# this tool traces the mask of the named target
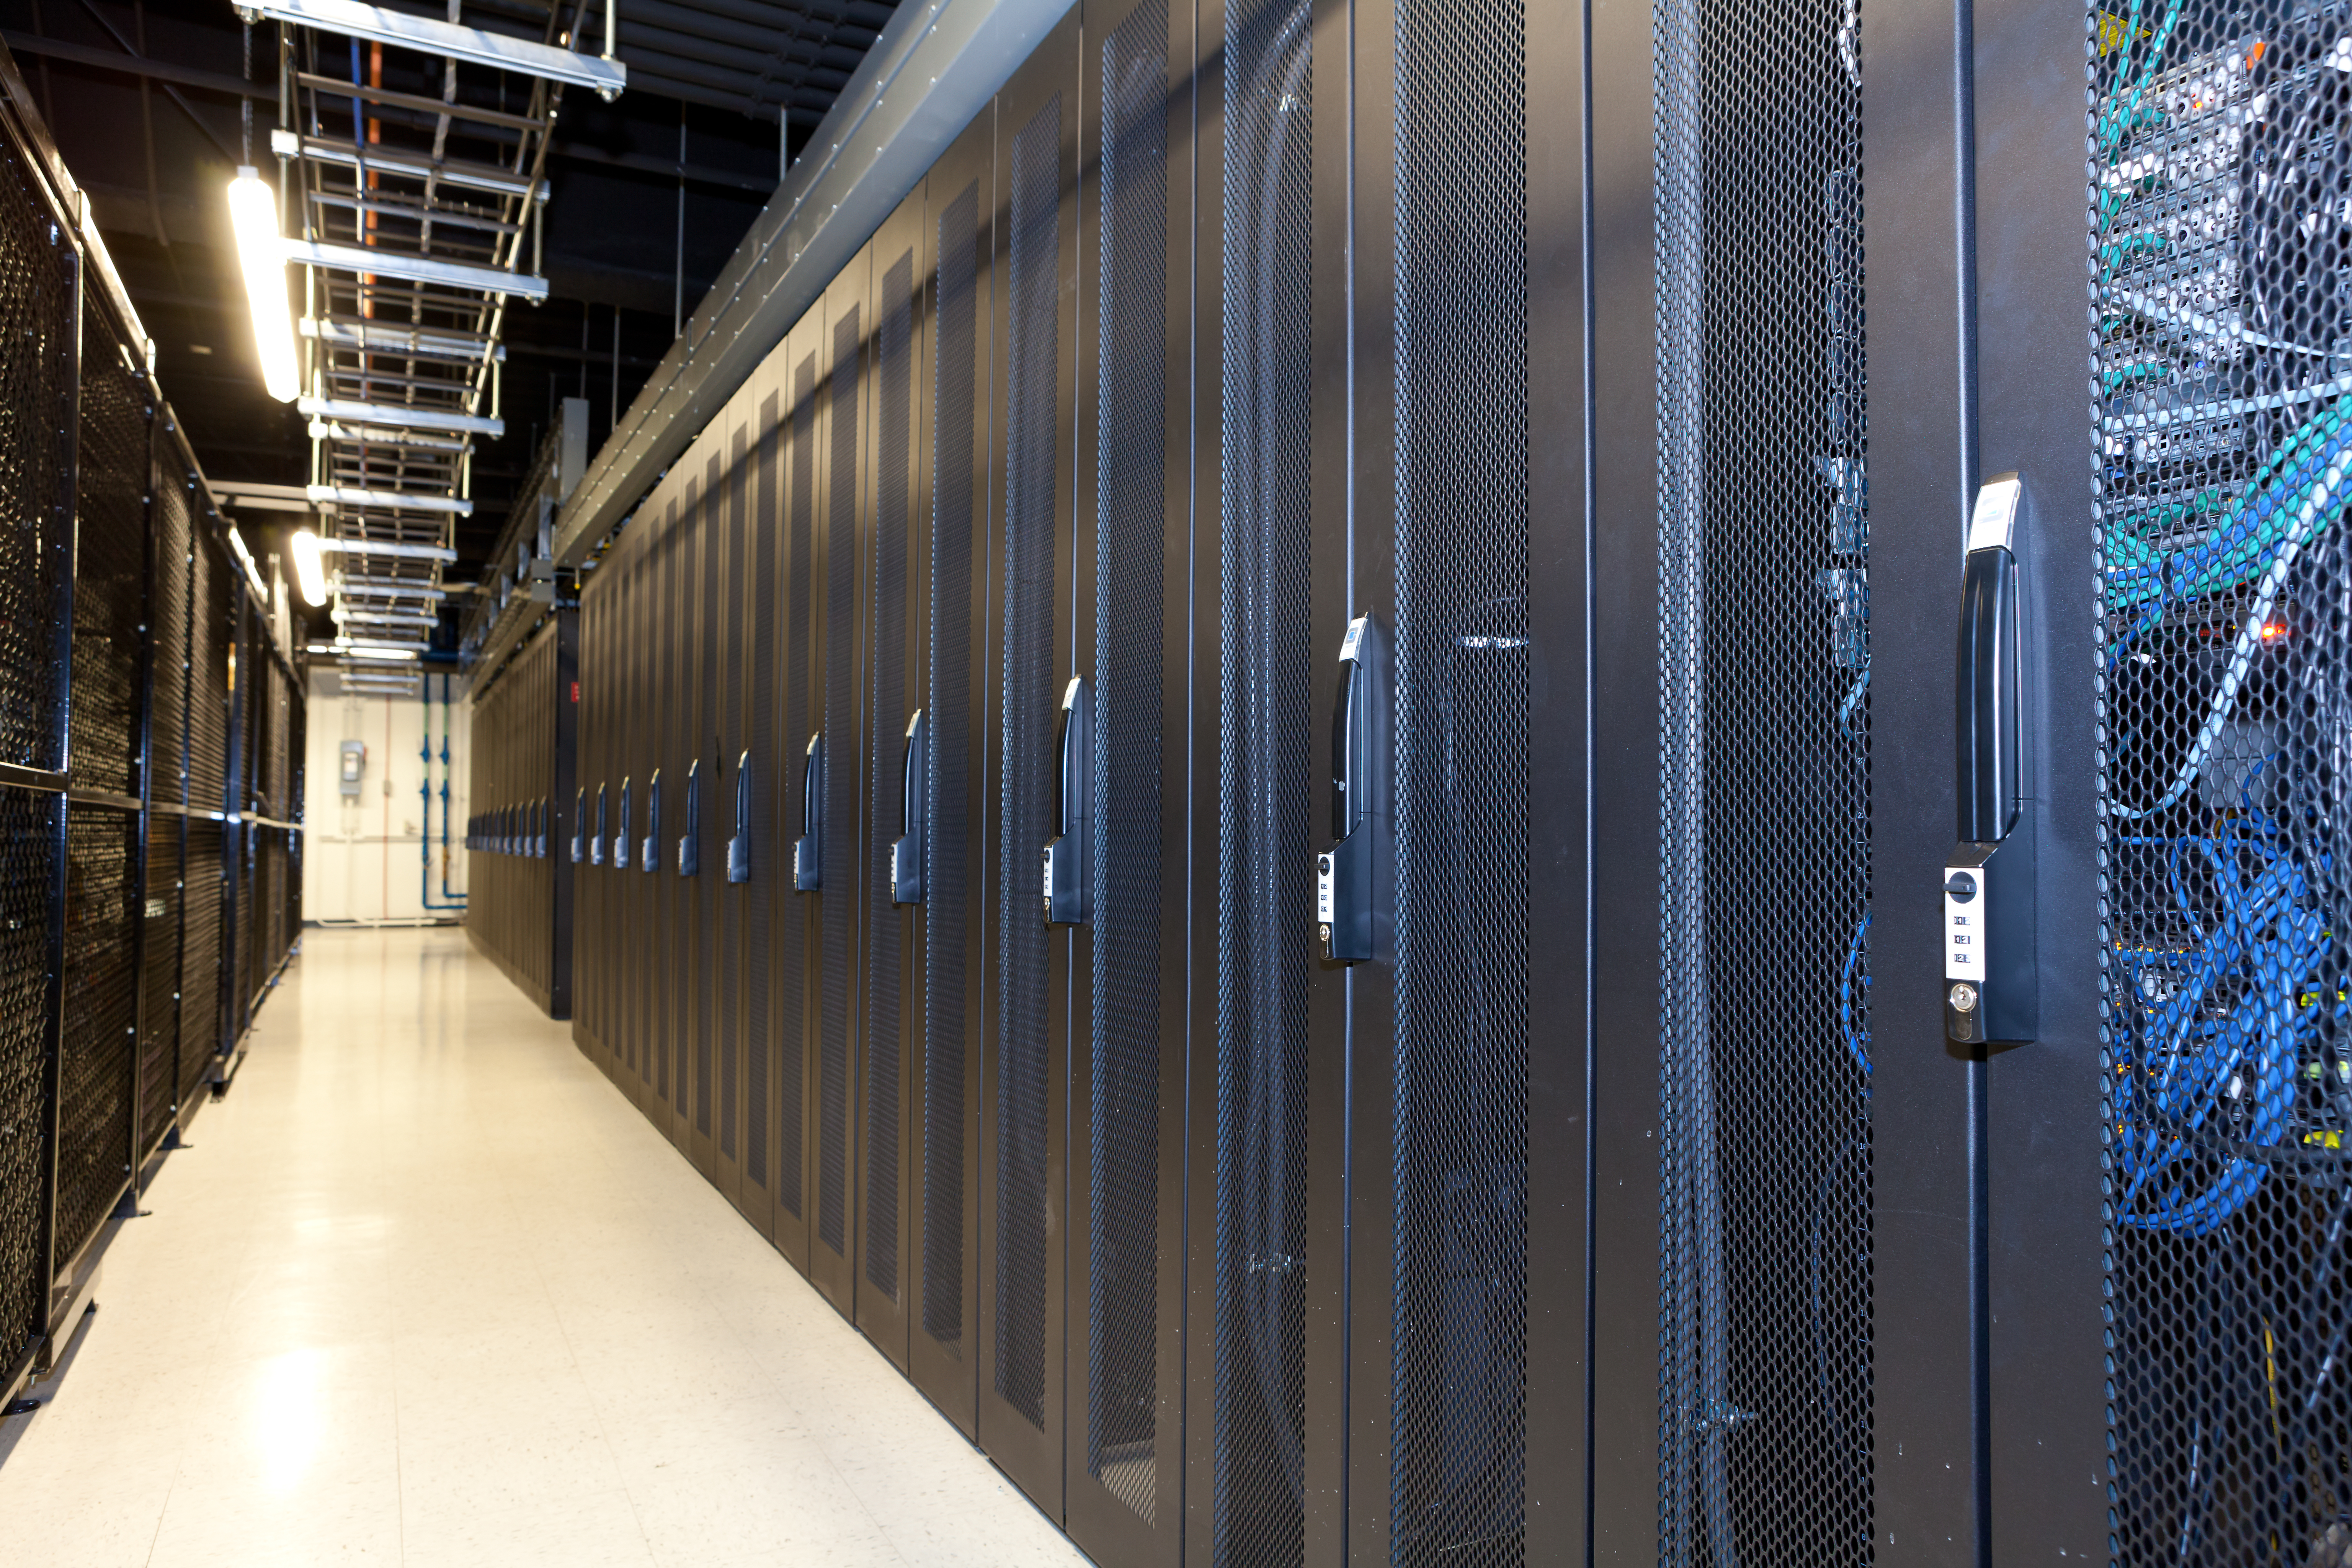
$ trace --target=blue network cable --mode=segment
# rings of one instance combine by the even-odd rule
[[[1851,940],[1843,963],[1839,991],[1839,1012],[1841,1029],[1845,1046],[1866,1077],[1873,1070],[1868,1051],[1869,1033],[1866,1026],[1857,1029],[1854,1023],[1856,970],[1861,966],[1860,984],[1865,994],[1871,982],[1866,964],[1866,937],[1872,916],[1866,912],[1859,922]]]

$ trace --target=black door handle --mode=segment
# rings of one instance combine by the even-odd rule
[[[927,775],[927,728],[923,710],[917,709],[907,724],[902,756],[900,800],[900,835],[892,844],[890,864],[892,902],[898,905],[918,905],[924,901],[924,801]]]
[[[1945,960],[1944,1018],[1948,1037],[1962,1044],[2031,1041],[2038,1026],[2034,834],[2022,716],[2024,646],[2016,528],[2023,500],[2021,478],[2010,472],[1981,485],[1969,523],[1957,641],[1955,736],[1958,845],[1947,861],[1942,889]]]
[[[1388,955],[1391,921],[1390,816],[1387,776],[1389,715],[1388,671],[1384,640],[1369,615],[1352,619],[1341,645],[1332,733],[1332,848],[1316,857],[1318,942],[1325,961],[1351,964]]]
[[[824,819],[824,739],[821,730],[811,736],[804,753],[801,816],[802,833],[793,848],[793,888],[800,892],[821,890],[823,884],[822,835]]]
[[[727,879],[730,883],[748,883],[751,875],[749,826],[752,815],[751,781],[751,752],[746,749],[739,758],[735,795],[735,827],[727,846]]]
[[[623,870],[629,868],[631,849],[631,832],[633,822],[633,781],[625,774],[619,795],[618,827],[612,839],[612,864],[614,868]]]
[[[699,758],[691,761],[686,784],[685,830],[678,842],[677,856],[678,874],[683,877],[698,876],[700,793]]]
[[[607,786],[600,782],[595,814],[595,834],[590,843],[590,865],[603,865],[604,856],[604,843],[607,827]]]
[[[1087,922],[1087,866],[1091,769],[1091,692],[1083,677],[1072,677],[1061,703],[1055,792],[1055,837],[1043,848],[1044,915],[1047,924],[1076,925]]]
[[[649,780],[646,832],[641,843],[640,869],[646,873],[656,872],[659,864],[658,848],[662,790],[662,771],[657,768]]]

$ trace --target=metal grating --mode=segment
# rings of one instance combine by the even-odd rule
[[[1048,1030],[1048,932],[1037,910],[1037,868],[1049,833],[1056,710],[1054,657],[1058,395],[1058,277],[1063,105],[1055,93],[1013,140],[1009,216],[1007,464],[1003,550],[1004,562],[998,1052],[1000,1059],[996,1127],[995,1389],[1010,1406],[1041,1429],[1045,1424],[1048,1247],[1053,1230],[1048,1168],[1048,1098],[1054,1058]]]
[[[133,962],[133,887],[138,821],[133,814],[77,805],[68,814],[68,883],[65,938],[65,1032],[59,1075],[56,1258],[61,1266],[94,1236],[127,1180],[131,1152],[137,983]]]
[[[868,889],[888,888],[891,846],[898,833],[906,676],[908,534],[912,497],[914,254],[910,248],[881,276],[877,337],[874,591],[869,641],[873,667],[872,808],[866,883]],[[900,1183],[902,915],[887,897],[874,897],[866,952],[865,1205],[864,1278],[889,1300],[898,1300]]]
[[[849,1123],[856,1021],[853,1016],[856,896],[856,686],[855,629],[862,370],[860,312],[855,305],[834,323],[834,365],[829,383],[830,460],[827,477],[828,510],[822,669],[826,750],[823,772],[822,864],[835,874],[819,900],[821,958],[817,1226],[820,1239],[837,1253],[847,1252]]]
[[[1872,1558],[1871,1249],[1868,1017],[1869,811],[1859,13],[1855,7],[1661,0],[1654,14],[1658,276],[1661,807],[1659,1562],[1848,1564]],[[1751,1006],[1753,932],[1769,927],[1783,983],[1770,1010]]]
[[[804,356],[794,373],[788,518],[787,637],[782,677],[786,683],[782,817],[796,836],[802,803],[802,759],[810,727],[811,685],[807,666],[813,645],[811,624],[815,504],[816,423],[819,380],[817,357],[813,353]],[[780,1105],[777,1199],[795,1219],[804,1215],[805,1097],[808,1025],[806,942],[809,901],[794,894],[777,970],[783,1046],[779,1061]]]
[[[56,221],[44,196],[42,175],[24,163],[16,143],[0,140],[0,332],[12,348],[0,365],[0,763],[47,771],[61,770],[67,692],[59,655],[70,558],[77,369],[79,259],[71,238]]]
[[[51,953],[59,797],[0,787],[0,1364],[14,1368],[45,1322],[47,1281],[43,1279],[44,1173],[47,1165],[46,1070],[49,1051]]]
[[[972,549],[975,521],[974,432],[979,369],[980,191],[975,180],[945,206],[939,219],[933,346],[934,374],[931,530],[926,834],[922,1217],[924,1332],[960,1357],[963,1332],[968,1016],[967,945]]]
[[[142,680],[148,551],[146,507],[150,476],[150,407],[143,374],[136,373],[102,314],[86,316],[76,471],[77,532],[70,710],[70,773],[75,786],[121,795],[139,794]]]
[[[1227,108],[1223,163],[1220,726],[1213,1560],[1219,1568],[1271,1568],[1300,1562],[1304,1552],[1305,1311],[1308,977],[1316,972],[1310,889],[1297,869],[1309,863],[1312,655],[1309,603],[1311,15],[1303,0],[1256,0],[1226,8]]]
[[[1166,556],[1168,0],[1143,0],[1103,43],[1097,468],[1095,774],[1093,1019],[1087,1446],[1089,1474],[1148,1523],[1155,1518],[1159,1338],[1160,983],[1164,940],[1161,910],[1163,647]]]
[[[1391,1557],[1398,1564],[1502,1568],[1523,1562],[1527,1301],[1528,525],[1525,26],[1523,7],[1507,0],[1404,0],[1398,8],[1396,170],[1395,900],[1396,981],[1391,1197]]]
[[[2352,916],[2352,784],[2344,762],[2352,736],[2352,541],[2346,537],[2344,473],[2352,447],[2352,270],[2347,270],[2346,9],[2339,4],[2255,9],[2181,3],[2086,19],[2093,184],[2088,193],[2100,636],[2105,1263],[2111,1562],[2337,1565],[2352,1554],[2352,1401],[2342,1370],[2352,1315],[2345,1234],[2352,1205],[2352,979],[2343,931]]]
[[[774,969],[775,907],[784,860],[777,773],[786,753],[777,733],[775,710],[778,661],[775,583],[779,531],[767,522],[777,516],[776,468],[779,455],[774,404],[771,398],[761,405],[754,521],[750,750],[753,761],[751,823],[746,826],[753,868],[749,895],[747,1115],[744,1173],[756,1187],[768,1187],[772,973]]]
[[[180,1026],[182,878],[184,817],[157,813],[149,817],[145,897],[142,909],[143,1035],[139,1061],[140,1150],[148,1150],[171,1121],[178,1097],[176,1077]]]

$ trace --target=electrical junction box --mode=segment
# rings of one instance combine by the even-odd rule
[[[366,753],[365,742],[346,739],[341,743],[340,793],[342,797],[355,799],[360,796]]]

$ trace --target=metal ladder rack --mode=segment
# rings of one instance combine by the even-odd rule
[[[453,550],[452,519],[471,515],[470,463],[476,439],[499,437],[503,329],[509,302],[547,298],[540,260],[550,141],[565,85],[590,87],[609,101],[625,87],[625,68],[614,56],[614,0],[604,0],[602,56],[582,54],[590,0],[551,0],[539,40],[460,25],[460,0],[449,0],[446,21],[348,0],[266,0],[239,9],[246,21],[278,21],[280,121],[270,141],[280,165],[280,226],[288,262],[300,266],[301,396],[313,448],[306,495],[322,512],[321,544],[340,558],[329,575],[337,644],[422,651],[429,643]]]

